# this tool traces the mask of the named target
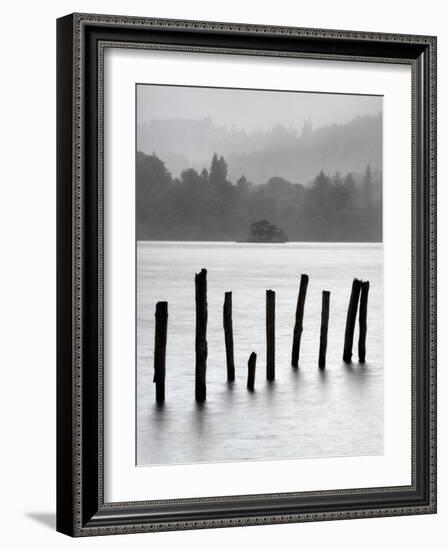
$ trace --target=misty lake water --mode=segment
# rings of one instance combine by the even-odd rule
[[[383,454],[383,249],[381,244],[288,243],[284,244],[259,244],[219,242],[143,242],[137,242],[137,464],[144,465],[367,455]],[[355,276],[370,281],[366,364],[357,363],[358,326],[355,331],[353,364],[345,365],[342,361],[345,322],[352,281]],[[195,298],[194,275],[205,267],[208,271],[208,324],[207,399],[204,405],[197,405],[194,398],[195,374]],[[156,301],[169,301],[165,404],[159,408],[155,403],[155,388],[153,382],[154,313]],[[266,382],[265,289],[276,290],[276,381],[271,383]],[[233,294],[233,319],[236,379],[232,385],[227,383],[222,311],[224,292],[232,290]],[[299,368],[291,368],[291,348],[300,273],[308,273],[309,281],[305,310]],[[326,370],[321,371],[318,367],[321,303],[322,290],[331,292]],[[255,393],[246,390],[248,357],[253,350],[257,353]]]

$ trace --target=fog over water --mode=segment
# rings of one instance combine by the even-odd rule
[[[137,460],[138,465],[369,455],[383,454],[383,397],[382,244],[285,244],[138,242],[137,253]],[[352,365],[342,364],[344,328],[352,280],[354,276],[370,281],[366,365],[357,363],[357,328],[355,333],[354,360]],[[194,400],[195,336],[194,275],[204,266],[208,269],[208,339],[207,402],[199,407]],[[154,317],[155,303],[166,299],[169,303],[166,375],[166,400],[163,407],[156,407],[153,377]],[[265,289],[276,290],[276,381],[267,384],[265,360]],[[300,275],[307,272],[310,280],[307,294],[299,370],[291,367],[290,358],[295,311]],[[232,385],[227,384],[222,312],[224,292],[233,290],[233,316],[235,351],[236,379]],[[321,297],[322,289],[331,291],[327,360],[327,367],[322,373],[317,366],[319,343]],[[257,352],[255,393],[246,390],[247,362],[251,351]]]
[[[136,409],[137,465],[149,465],[371,455],[383,454],[383,335],[382,154],[383,146],[382,97],[302,92],[284,92],[138,84],[136,118],[136,217],[137,261]],[[366,364],[357,363],[358,327],[355,332],[353,364],[342,363],[345,322],[353,277],[370,281]],[[208,322],[207,401],[199,406],[195,401],[195,274],[205,267],[208,271]],[[157,407],[153,379],[155,306],[158,301],[168,301],[168,321],[165,404]],[[266,292],[269,288],[276,292],[276,377],[273,383],[266,382]],[[234,384],[227,384],[222,311],[225,291],[232,291],[236,378]],[[291,368],[291,349],[300,274],[309,274],[299,369]],[[326,370],[318,368],[322,291],[331,291]],[[252,351],[257,354],[255,392],[246,390],[247,362]]]

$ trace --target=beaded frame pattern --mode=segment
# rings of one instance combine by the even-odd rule
[[[73,171],[72,198],[73,202],[72,285],[73,303],[72,326],[72,378],[73,400],[72,436],[74,444],[73,470],[74,520],[74,536],[86,536],[189,529],[199,529],[297,522],[318,521],[432,513],[436,512],[436,318],[436,62],[436,38],[424,36],[254,25],[87,14],[75,14],[73,32],[74,49],[73,60]],[[352,40],[429,45],[430,55],[430,80],[429,207],[430,214],[429,243],[429,332],[430,336],[429,391],[429,445],[430,449],[429,472],[429,503],[424,506],[394,507],[344,511],[274,515],[259,515],[248,518],[236,517],[232,518],[186,521],[156,522],[105,527],[83,526],[81,498],[82,462],[81,456],[82,440],[82,355],[82,246],[82,89],[82,31],[85,24],[119,25],[123,27],[217,31],[300,37],[348,39]],[[416,184],[415,163],[415,62],[400,59],[279,52],[249,51],[214,48],[106,42],[99,43],[98,132],[98,223],[99,256],[98,260],[99,330],[98,352],[99,356],[99,396],[98,409],[100,433],[99,443],[99,481],[100,509],[156,504],[156,501],[138,502],[104,503],[102,467],[103,453],[103,379],[102,353],[103,349],[103,178],[102,172],[103,150],[103,56],[105,47],[142,48],[211,53],[230,53],[354,61],[363,62],[404,63],[412,65],[412,106],[413,114],[412,151],[412,331],[415,332],[415,188]],[[328,491],[305,494],[349,494],[382,491],[412,490],[415,486],[415,423],[413,420],[412,439],[412,485],[405,487]],[[415,345],[413,341],[412,358],[412,416],[415,420]],[[237,500],[243,496],[202,499],[178,499],[178,503],[231,500]],[[255,500],[267,495],[251,495]],[[291,496],[305,493],[286,493]],[[269,496],[281,497],[284,493]]]

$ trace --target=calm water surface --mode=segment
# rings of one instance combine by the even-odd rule
[[[141,465],[364,455],[383,454],[383,399],[382,244],[320,244],[312,243],[264,244],[193,242],[137,242],[137,464]],[[341,363],[345,321],[352,281],[354,276],[370,281],[366,364],[353,363],[350,367]],[[207,402],[200,407],[194,401],[195,339],[195,306],[194,275],[204,267],[208,269],[208,339]],[[163,407],[156,407],[153,376],[154,314],[156,301],[169,301],[166,379],[166,401]],[[276,381],[267,384],[265,374],[265,289],[276,290]],[[299,369],[291,369],[290,358],[296,304],[301,272],[310,276],[306,303]],[[224,291],[233,291],[233,314],[236,379],[230,386],[226,381],[226,366],[222,314]],[[317,366],[319,343],[321,296],[322,289],[331,291],[327,360],[327,368],[322,373]],[[257,353],[255,393],[246,391],[247,361],[252,350]],[[357,352],[357,329],[353,351]]]

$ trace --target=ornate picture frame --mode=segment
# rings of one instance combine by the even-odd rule
[[[343,519],[436,513],[436,37],[223,23],[84,14],[72,14],[57,20],[57,294],[57,530],[71,536],[83,536]],[[408,65],[412,75],[412,110],[409,114],[412,127],[412,202],[409,206],[412,218],[412,304],[411,408],[412,412],[411,484],[403,486],[367,487],[305,491],[187,497],[162,500],[152,498],[150,488],[146,500],[107,502],[104,496],[104,269],[104,51],[109,47],[135,50],[148,48],[165,51],[203,52],[284,58]]]

